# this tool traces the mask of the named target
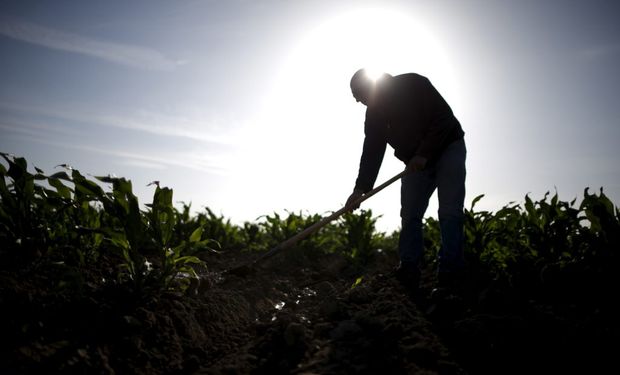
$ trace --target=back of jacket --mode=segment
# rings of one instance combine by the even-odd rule
[[[393,147],[395,156],[406,163],[417,155],[427,158],[430,163],[434,162],[449,144],[464,137],[464,131],[447,103],[427,78],[415,73],[393,76],[386,75],[378,81],[373,101],[368,105],[366,113],[364,145],[356,187],[365,191],[372,189],[380,167],[387,143]]]

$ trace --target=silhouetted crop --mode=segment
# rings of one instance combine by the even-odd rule
[[[207,249],[212,242],[202,238],[203,226],[197,226],[189,233],[173,242],[173,234],[181,216],[172,204],[172,189],[156,186],[152,203],[146,205],[147,209],[141,209],[137,197],[133,194],[131,182],[123,178],[111,177],[96,177],[92,180],[85,177],[77,170],[62,164],[65,170],[49,176],[39,169],[33,174],[28,171],[26,159],[0,154],[9,166],[0,165],[0,241],[4,267],[18,267],[32,262],[64,267],[68,271],[79,271],[87,264],[92,265],[102,261],[101,267],[112,265],[113,269],[106,280],[129,285],[137,294],[152,290],[186,288],[190,277],[197,277],[190,264],[203,264],[198,257],[189,254],[197,249]],[[111,185],[111,191],[104,191],[104,187]]]
[[[320,220],[321,215],[288,212],[287,217],[276,213],[257,218],[256,222],[237,225],[207,209],[192,215],[188,203],[178,209],[173,206],[173,190],[156,184],[152,202],[141,207],[128,179],[109,176],[88,178],[69,166],[61,165],[62,170],[49,176],[37,167],[30,173],[25,158],[1,154],[7,166],[0,164],[0,255],[4,268],[19,267],[28,264],[40,264],[63,268],[73,281],[86,268],[102,270],[100,279],[128,286],[137,293],[170,289],[185,290],[191,278],[197,278],[195,268],[207,266],[199,257],[202,252],[215,250],[260,252],[268,250]],[[620,243],[620,212],[603,192],[591,195],[587,188],[580,204],[560,200],[556,192],[551,198],[549,192],[537,201],[526,195],[523,204],[511,203],[494,212],[475,209],[483,195],[476,197],[465,211],[464,229],[466,257],[474,279],[512,286],[529,295],[559,299],[577,295],[587,298],[598,298],[588,291],[596,290],[602,293],[617,283],[618,251]],[[294,256],[301,253],[309,257],[339,253],[363,267],[380,251],[396,255],[398,232],[388,235],[376,231],[373,212],[361,210],[355,213],[347,213],[287,251]],[[431,266],[440,244],[439,226],[436,219],[428,218],[424,222],[427,259]]]

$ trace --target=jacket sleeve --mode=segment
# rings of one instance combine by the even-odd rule
[[[384,134],[380,131],[382,124],[375,119],[367,110],[365,126],[365,137],[358,175],[355,185],[355,189],[359,189],[365,193],[372,189],[376,180],[385,153],[387,142]]]

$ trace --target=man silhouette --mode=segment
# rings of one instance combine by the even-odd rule
[[[367,107],[364,127],[365,135],[358,175],[353,192],[348,199],[346,205],[356,209],[355,201],[372,189],[381,165],[387,144],[393,147],[395,156],[405,163],[409,172],[402,177],[401,194],[401,231],[399,239],[399,251],[400,263],[396,271],[396,278],[408,288],[415,290],[419,287],[420,265],[424,250],[422,220],[432,194],[437,188],[439,205],[438,214],[441,233],[441,247],[439,252],[438,281],[440,287],[450,287],[459,280],[464,268],[463,249],[463,210],[465,191],[465,168],[466,150],[463,130],[448,104],[427,78],[418,74],[411,73],[394,76],[384,74],[374,81],[363,68],[353,75],[350,85],[354,98]]]

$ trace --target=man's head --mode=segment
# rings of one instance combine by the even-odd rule
[[[361,102],[365,105],[368,105],[375,82],[370,78],[366,69],[360,69],[353,75],[351,79],[350,86],[352,93],[357,102]]]

